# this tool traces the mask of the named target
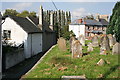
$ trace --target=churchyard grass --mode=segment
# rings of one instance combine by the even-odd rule
[[[104,78],[118,78],[118,77],[120,78],[119,74],[120,70],[120,63],[118,61],[118,55],[110,55],[112,54],[104,55],[100,55],[99,47],[94,48],[94,51],[91,52],[86,55],[85,55],[81,58],[72,58],[72,54],[69,51],[69,44],[67,44],[67,51],[61,51],[59,50],[57,45],[43,58],[42,62],[38,64],[35,68],[26,75],[25,75],[22,77],[27,79],[32,78],[61,78],[61,76],[74,76],[72,75],[77,76],[84,75],[85,73],[86,78],[100,78],[102,76]],[[95,65],[97,64],[97,63],[100,59],[104,59],[106,62],[106,64],[102,66]],[[87,53],[87,46],[84,46],[83,49],[83,53]],[[86,41],[87,44],[90,41]],[[62,69],[63,68],[65,69]]]

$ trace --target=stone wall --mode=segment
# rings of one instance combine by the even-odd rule
[[[5,69],[7,69],[19,63],[24,60],[25,60],[24,49],[20,49],[13,52],[7,53],[5,55],[5,62],[4,60],[5,64]]]
[[[42,52],[46,52],[47,50],[57,43],[56,33],[54,32],[45,32],[44,31],[43,36],[42,45],[43,43],[42,48]]]

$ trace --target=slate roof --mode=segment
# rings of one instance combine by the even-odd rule
[[[22,29],[28,33],[38,33],[43,32],[38,28],[26,18],[13,16],[8,16],[11,18],[19,25],[20,25]]]
[[[99,19],[99,23],[100,21],[102,25],[106,25],[107,26],[109,24],[108,21],[107,21],[104,19]]]
[[[43,27],[46,32],[55,32],[49,28],[49,24],[44,20],[43,21]],[[39,18],[38,17],[34,18],[36,17],[27,17],[37,26],[39,26]]]
[[[93,20],[89,19],[87,19],[83,20],[82,24],[80,21],[80,19],[78,19],[74,21],[69,25],[82,25],[83,24],[91,26],[97,26],[108,25],[108,22],[103,19],[101,19],[101,22],[98,21],[94,19]]]

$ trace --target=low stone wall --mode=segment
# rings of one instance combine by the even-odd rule
[[[25,60],[24,49],[20,49],[13,52],[7,53],[4,55],[6,56],[5,59],[5,69],[7,69],[19,63],[24,60]]]

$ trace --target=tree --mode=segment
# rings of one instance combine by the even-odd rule
[[[29,16],[29,12],[26,10],[25,10],[20,13],[16,15],[20,17],[25,17]]]
[[[70,26],[63,26],[60,33],[62,33],[59,35],[67,40],[71,39],[70,38],[70,34],[74,35],[73,34],[73,32],[71,30],[69,33],[68,28]]]
[[[37,17],[36,14],[37,13],[33,11],[29,13],[29,16],[32,17]]]
[[[11,9],[6,9],[4,14],[3,15],[3,16],[10,15],[15,16],[19,13],[15,10]]]
[[[111,15],[109,24],[107,28],[107,34],[114,34],[116,38],[117,42],[120,42],[120,16],[119,18],[120,14],[120,2],[117,2],[114,7],[113,10],[112,15]]]

